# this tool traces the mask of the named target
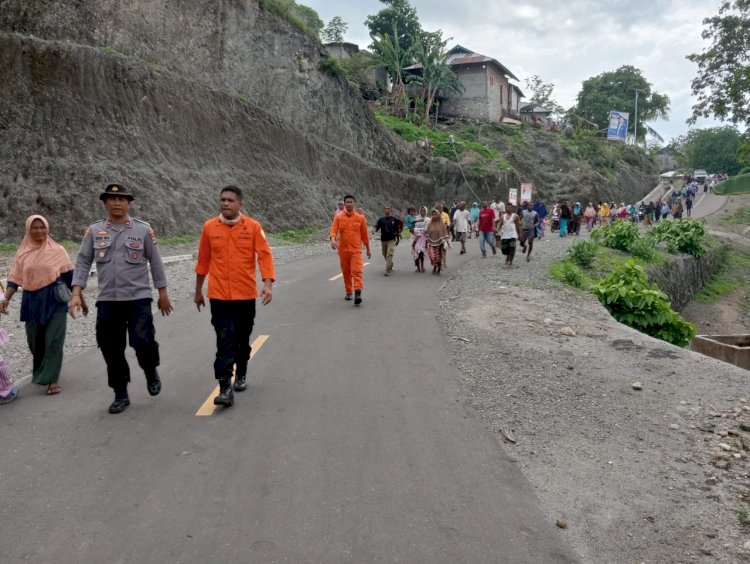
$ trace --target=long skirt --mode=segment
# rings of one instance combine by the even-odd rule
[[[432,266],[442,268],[446,267],[445,261],[446,255],[446,251],[444,246],[442,243],[438,245],[428,244],[427,246],[429,258]]]
[[[66,331],[67,313],[63,311],[54,314],[45,325],[30,322],[26,322],[26,332],[28,345],[33,357],[33,365],[32,382],[41,385],[47,385],[58,382],[62,366],[64,343]]]
[[[414,243],[411,248],[412,252],[412,256],[415,261],[417,261],[421,253],[423,255],[426,251],[426,236],[423,234],[419,235],[415,235]]]

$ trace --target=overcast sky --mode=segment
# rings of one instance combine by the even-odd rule
[[[444,37],[453,37],[451,45],[458,43],[474,51],[497,59],[520,79],[519,86],[524,89],[524,79],[535,74],[555,85],[554,96],[564,108],[571,107],[585,79],[627,64],[641,69],[655,91],[669,95],[671,102],[669,120],[650,123],[666,140],[685,133],[694,100],[690,92],[690,82],[696,75],[696,66],[684,58],[688,54],[701,51],[705,45],[701,37],[703,19],[717,14],[722,0],[533,0],[526,2],[504,0],[410,0],[416,9],[423,28],[429,31],[441,29]],[[385,7],[377,0],[297,0],[315,9],[326,23],[338,14],[350,25],[345,40],[366,48],[370,41],[364,19]],[[719,123],[702,119],[695,127],[713,127]]]

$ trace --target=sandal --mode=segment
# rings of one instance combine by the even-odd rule
[[[49,384],[47,391],[47,395],[55,395],[60,393],[61,391],[61,387],[56,383],[51,383],[53,384]]]
[[[0,397],[0,405],[5,404],[7,404],[13,402],[18,397],[18,393],[19,393],[17,388],[13,387],[10,393],[7,397]]]

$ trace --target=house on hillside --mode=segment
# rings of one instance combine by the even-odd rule
[[[552,113],[551,110],[535,104],[527,104],[520,108],[520,113],[521,117],[526,118],[533,123],[542,122],[546,121]]]
[[[511,83],[510,79],[518,80],[516,76],[496,59],[474,52],[460,45],[456,45],[448,52],[447,62],[465,88],[463,93],[442,91],[438,93],[439,111],[441,115],[474,119],[484,122],[517,121],[520,117],[520,100],[525,96],[517,85]],[[403,69],[408,74],[421,74],[422,65],[418,64]]]

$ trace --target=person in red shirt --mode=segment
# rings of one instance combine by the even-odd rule
[[[482,208],[479,213],[479,225],[480,249],[483,258],[486,258],[486,244],[489,244],[492,250],[493,255],[496,255],[495,236],[495,228],[496,220],[495,211],[489,207],[488,201],[482,201]]]
[[[243,204],[242,190],[234,186],[226,186],[220,193],[221,208],[220,215],[205,222],[200,239],[196,268],[196,285],[194,301],[199,311],[204,306],[203,285],[207,274],[209,278],[207,295],[210,301],[211,321],[217,335],[217,350],[214,366],[215,377],[219,381],[220,391],[213,404],[227,406],[233,406],[232,367],[235,366],[234,392],[247,390],[246,375],[251,350],[250,337],[254,323],[256,300],[258,296],[256,277],[256,257],[264,284],[261,293],[261,303],[266,306],[272,299],[272,287],[275,277],[272,253],[260,223],[240,212]]]
[[[366,247],[367,259],[371,258],[368,233],[365,217],[363,213],[354,212],[355,200],[353,196],[348,195],[344,198],[345,212],[335,215],[329,234],[332,249],[338,250],[345,287],[345,300],[351,300],[354,291],[354,305],[362,304],[363,272],[362,245]]]

